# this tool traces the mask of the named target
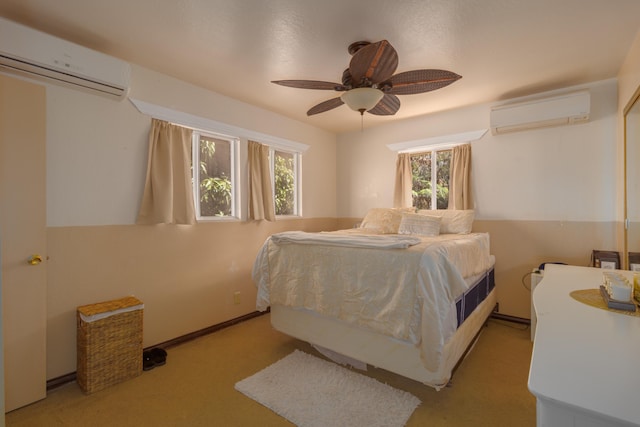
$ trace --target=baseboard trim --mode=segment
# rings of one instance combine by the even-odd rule
[[[144,349],[153,347],[170,348],[212,333],[265,314],[271,310],[263,312],[255,311],[245,315],[189,333],[184,335],[155,345]],[[77,379],[76,371],[51,379],[46,382],[46,390],[49,391],[73,381]],[[529,325],[531,320],[503,314],[493,311],[489,317],[500,320]]]
[[[49,391],[66,384],[71,382],[76,381],[77,377],[76,371],[68,374],[64,375],[48,380],[46,384],[46,390]]]
[[[531,322],[530,319],[523,318],[499,313],[494,311],[491,315],[491,317],[495,319],[507,321],[521,324],[530,325]]]
[[[145,348],[145,350],[155,347],[167,348],[175,346],[198,338],[218,331],[237,324],[263,315],[271,311],[269,310],[262,312],[255,311],[245,315],[217,324],[201,329],[167,341]],[[46,381],[46,390],[49,391],[71,382],[76,381],[77,377],[77,372],[72,372]]]
[[[218,331],[237,324],[263,315],[269,312],[270,310],[262,312],[255,311],[251,313],[202,329],[155,345],[148,348],[156,347],[167,348],[181,344],[198,338]]]

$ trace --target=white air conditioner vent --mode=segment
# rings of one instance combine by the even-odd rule
[[[123,99],[128,92],[130,77],[130,65],[123,61],[16,23],[0,17],[0,71],[8,72],[38,79],[45,79],[49,81],[59,83],[105,95],[112,98]]]
[[[586,91],[579,91],[556,96],[529,100],[530,101],[503,104],[492,107],[490,115],[490,126],[493,134],[500,134],[537,128],[580,123],[588,121],[590,112],[590,93]]]

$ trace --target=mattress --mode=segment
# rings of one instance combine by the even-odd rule
[[[470,316],[476,309],[489,295],[495,287],[495,275],[494,270],[492,267],[487,273],[482,275],[476,279],[475,276],[472,280],[473,284],[461,295],[456,300],[456,312],[457,328],[459,328]]]
[[[325,241],[313,243],[277,242],[270,238],[265,242],[254,264],[254,279],[258,287],[257,309],[264,310],[271,304],[312,311],[324,317],[331,318],[393,338],[415,344],[420,348],[423,363],[427,369],[436,371],[441,362],[443,348],[474,305],[478,305],[488,294],[489,285],[485,282],[476,287],[474,277],[491,270],[494,260],[489,251],[489,237],[487,233],[473,233],[465,235],[441,235],[433,237],[419,237],[419,241],[405,249],[392,248],[335,246]],[[352,231],[343,234],[357,234]],[[398,239],[392,235],[389,240]]]
[[[455,333],[445,344],[442,349],[442,358],[436,369],[426,369],[422,361],[420,350],[415,344],[375,333],[337,320],[321,316],[311,311],[276,305],[271,307],[271,323],[275,329],[286,334],[338,354],[336,359],[325,351],[321,353],[340,364],[349,364],[361,370],[363,363],[390,371],[402,376],[412,379],[439,390],[448,384],[458,363],[471,347],[474,341],[480,334],[482,326],[495,307],[496,301],[496,292],[494,288],[487,296],[464,320],[458,327]]]

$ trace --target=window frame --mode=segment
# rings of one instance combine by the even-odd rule
[[[233,164],[235,173],[235,200],[234,207],[236,216],[214,217],[205,217],[197,222],[208,221],[247,221],[247,199],[248,191],[247,172],[246,168],[241,169],[241,162],[244,166],[247,156],[246,144],[249,140],[258,141],[280,151],[295,152],[298,157],[297,169],[298,185],[297,189],[298,217],[302,217],[302,198],[303,194],[302,169],[302,155],[309,149],[310,145],[229,124],[151,103],[134,98],[129,98],[130,102],[135,106],[138,111],[145,115],[172,123],[210,135],[233,139],[235,160]],[[193,180],[192,187],[195,200],[195,185]]]
[[[276,192],[275,183],[275,156],[276,152],[280,152],[289,154],[293,156],[294,188],[294,213],[283,215],[276,214],[276,218],[298,218],[302,217],[301,194],[302,185],[301,184],[301,173],[302,153],[298,151],[270,145],[269,146],[270,178],[271,178],[272,190],[275,205]]]
[[[422,152],[434,151],[450,149],[479,140],[487,133],[487,128],[459,133],[443,135],[408,141],[392,143],[386,145],[388,149],[399,154],[414,154]]]
[[[242,193],[240,190],[239,169],[239,138],[199,129],[193,129],[192,134],[192,186],[194,205],[197,222],[241,221],[240,208],[240,201]],[[230,154],[230,158],[231,202],[231,214],[223,216],[202,216],[200,202],[199,168],[200,156],[200,136],[226,141],[229,142]]]
[[[430,155],[431,169],[431,173],[432,193],[429,208],[421,210],[445,210],[443,209],[438,209],[437,204],[437,196],[434,191],[433,184],[435,181],[437,184],[438,170],[438,163],[437,154],[440,152],[450,151],[452,156],[454,147],[458,145],[464,145],[462,144],[455,144],[457,145],[437,146],[408,151],[405,153],[414,156],[428,154]],[[451,162],[451,158],[450,156],[449,162]],[[449,167],[449,173],[451,170],[449,165]],[[449,176],[449,183],[450,181],[450,174]],[[447,205],[449,200],[447,198]],[[413,184],[412,186],[412,192],[413,190]]]

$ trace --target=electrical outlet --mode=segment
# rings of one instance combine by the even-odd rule
[[[233,298],[234,304],[240,304],[240,293],[239,291],[234,293]]]

